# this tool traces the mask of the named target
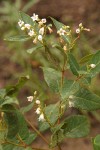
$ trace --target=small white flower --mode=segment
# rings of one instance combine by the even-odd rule
[[[41,29],[40,27],[39,34],[43,35],[44,33],[44,27],[42,27]]]
[[[25,28],[30,29],[31,27],[31,25],[29,24],[25,24]]]
[[[41,121],[45,121],[44,114],[43,113],[39,116],[38,120]]]
[[[22,28],[21,26],[21,30],[25,30],[25,29],[24,25]]]
[[[40,104],[40,100],[36,100],[36,104]]]
[[[40,114],[41,113],[41,109],[39,108],[37,108],[35,112],[37,113],[35,114]]]
[[[36,16],[35,12],[32,17],[31,17],[33,21],[38,21],[39,19],[37,14]]]
[[[95,68],[97,66],[94,64],[90,64],[91,69],[92,68]]]
[[[76,29],[76,33],[79,34],[80,33],[80,29],[78,29],[80,28]]]
[[[43,22],[41,23],[46,23],[46,19],[45,18],[41,20]]]
[[[30,30],[28,33],[29,36],[33,36],[34,34],[34,30]]]
[[[32,102],[33,100],[33,96],[30,96],[26,98],[29,100],[27,101]]]
[[[60,36],[65,34],[67,32],[61,28],[56,32],[60,35]]]
[[[74,102],[70,101],[69,102],[69,107],[74,107]]]
[[[21,28],[22,26],[23,24],[24,26],[24,22],[21,20],[19,20],[18,24]]]
[[[42,35],[38,35],[38,40],[41,41],[42,41],[43,38]]]
[[[38,22],[40,27],[42,25],[45,23],[46,23],[46,19],[44,19],[46,18],[42,19]]]

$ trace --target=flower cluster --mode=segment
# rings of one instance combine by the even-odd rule
[[[40,100],[37,98],[37,91],[35,91],[33,96],[28,96],[27,98],[29,102],[32,102],[34,100],[37,106],[38,106],[35,112],[35,113],[39,115],[39,116],[38,120],[41,121],[45,121],[43,110],[41,104]]]
[[[62,26],[57,32],[58,35],[59,33],[59,36],[66,35],[64,34],[69,35],[71,34],[71,32],[70,27],[68,26]]]
[[[84,30],[86,31],[90,31],[90,29],[84,28],[82,23],[80,23],[79,26],[80,27],[76,29],[76,33],[78,34],[82,33],[80,32]]]
[[[41,19],[39,18],[37,14],[34,13],[32,17],[30,18],[33,20],[34,24],[34,26],[30,24],[26,24],[21,20],[19,20],[18,24],[21,29],[21,30],[25,30],[25,33],[26,31],[28,35],[33,38],[33,43],[35,43],[36,45],[37,41],[42,42],[43,42],[43,39],[46,33],[47,28],[51,34],[52,30],[50,26],[48,26],[50,25],[46,26],[46,22],[47,22],[45,18]]]
[[[35,113],[39,115],[39,116],[38,120],[41,121],[45,121],[44,114],[41,107],[41,103],[39,99],[35,99],[37,100],[35,102],[38,106],[35,112],[37,112]]]
[[[36,95],[37,95],[37,91],[34,91],[34,95],[32,96],[28,96],[27,99],[29,102],[32,102]]]

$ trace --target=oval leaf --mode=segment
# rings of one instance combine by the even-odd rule
[[[77,115],[75,116],[75,115],[68,118],[64,121],[64,126],[63,124],[62,128],[64,131],[63,132],[65,137],[72,138],[78,138],[83,137],[88,135],[89,131],[89,126],[88,121],[86,117],[81,115]]]

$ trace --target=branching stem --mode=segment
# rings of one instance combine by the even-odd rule
[[[47,145],[49,145],[49,144],[45,137],[37,130],[33,124],[31,124],[31,122],[27,119],[25,119],[26,121],[35,132],[44,140]]]

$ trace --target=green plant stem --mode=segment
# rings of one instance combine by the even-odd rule
[[[44,140],[47,145],[49,145],[49,144],[45,137],[37,130],[33,124],[31,124],[31,122],[27,119],[25,119],[26,121],[37,134]]]
[[[61,81],[61,89],[63,85],[64,74],[65,70],[65,67],[66,61],[64,57],[64,63],[62,68],[62,72]]]

